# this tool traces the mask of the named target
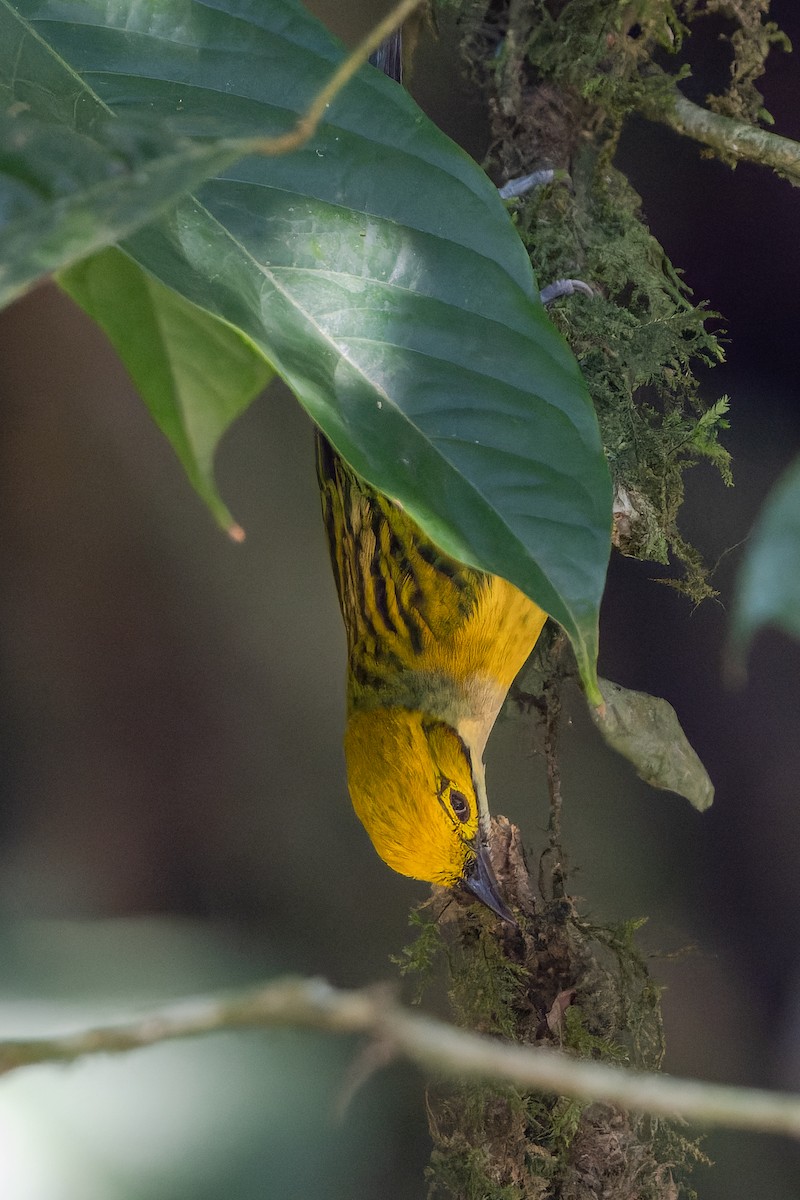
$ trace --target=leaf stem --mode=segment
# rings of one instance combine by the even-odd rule
[[[545,685],[544,692],[545,715],[544,730],[544,744],[550,811],[548,827],[549,851],[552,856],[551,875],[552,895],[554,899],[563,899],[565,895],[565,875],[561,819],[562,803],[561,780],[557,747],[561,712],[560,681],[557,675],[551,677]],[[559,633],[553,648],[553,657],[557,661],[565,641],[563,633]]]
[[[424,0],[401,0],[362,40],[344,60],[318,94],[292,130],[276,137],[254,140],[252,151],[266,155],[278,155],[294,151],[304,144],[313,134],[323,117],[326,109],[338,93],[349,81],[377,48],[420,7]]]

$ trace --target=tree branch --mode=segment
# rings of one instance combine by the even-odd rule
[[[510,1084],[526,1090],[551,1092],[589,1102],[604,1101],[632,1110],[714,1124],[800,1136],[800,1096],[726,1086],[633,1071],[577,1059],[554,1049],[516,1045],[456,1028],[434,1018],[407,1011],[394,1000],[388,989],[380,987],[349,991],[339,990],[319,979],[284,979],[238,994],[189,1000],[166,1006],[129,1023],[90,1029],[55,1038],[0,1041],[0,1075],[36,1063],[70,1062],[91,1054],[116,1053],[198,1035],[247,1028],[292,1027],[371,1036],[387,1051],[406,1058],[427,1071],[459,1079],[476,1079]]]
[[[749,161],[769,167],[794,184],[800,184],[800,143],[738,120],[708,110],[687,99],[675,87],[663,98],[646,97],[641,108],[642,115],[649,119],[663,123],[682,135],[690,137],[713,149],[717,156],[732,165],[739,161]]]

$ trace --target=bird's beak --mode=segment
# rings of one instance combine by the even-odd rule
[[[517,923],[500,896],[498,883],[492,867],[487,847],[479,842],[476,856],[470,865],[463,883],[467,890],[504,921],[513,925]]]

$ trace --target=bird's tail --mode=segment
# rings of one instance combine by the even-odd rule
[[[373,54],[369,61],[377,68],[382,71],[390,78],[402,84],[403,69],[402,62],[402,29],[396,29]]]

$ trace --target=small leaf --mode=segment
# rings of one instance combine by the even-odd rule
[[[599,682],[605,708],[590,711],[596,724],[608,744],[633,764],[639,777],[655,788],[672,791],[683,796],[699,811],[707,809],[713,801],[714,787],[702,763],[686,738],[673,707],[664,699],[628,689],[601,678]]]
[[[800,459],[797,459],[775,486],[765,502],[755,525],[738,579],[738,587],[733,614],[731,639],[735,651],[743,655],[756,631],[765,625],[773,625],[800,639]]]
[[[563,1025],[565,1012],[574,1002],[577,993],[575,987],[558,993],[553,1002],[546,1016],[546,1025],[550,1032],[555,1034],[560,1035]]]
[[[96,321],[111,339],[158,426],[169,439],[196,490],[207,503],[221,525],[237,540],[243,535],[219,497],[213,479],[213,452],[229,425],[265,387],[274,373],[262,354],[238,330],[197,307],[159,282],[116,248],[110,248],[59,274],[58,284]]]

